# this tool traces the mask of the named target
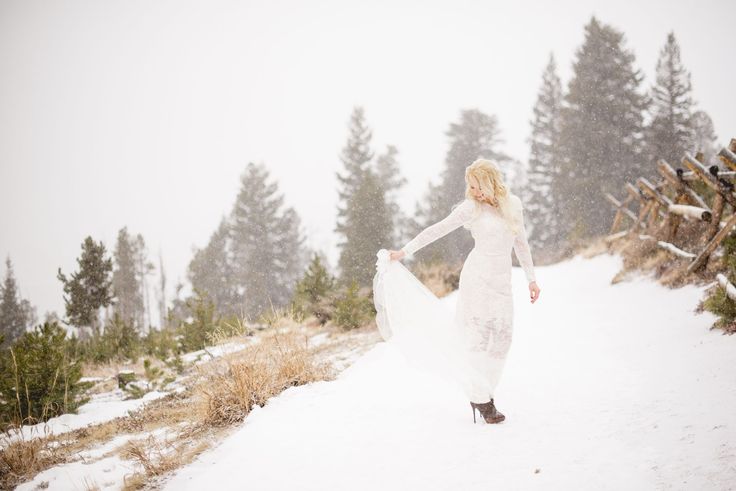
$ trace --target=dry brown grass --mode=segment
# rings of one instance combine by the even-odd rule
[[[123,487],[121,487],[121,491],[134,491],[142,489],[146,486],[148,480],[145,474],[141,473],[136,473],[124,477]]]
[[[190,462],[214,441],[220,441],[231,429],[230,424],[241,421],[255,405],[264,405],[267,400],[289,387],[332,378],[334,374],[331,364],[321,361],[320,350],[343,343],[359,334],[374,334],[375,329],[360,329],[346,336],[333,331],[330,342],[310,349],[307,344],[308,337],[317,332],[297,327],[292,313],[282,311],[280,319],[275,316],[270,320],[274,326],[283,326],[259,334],[261,341],[243,350],[195,367],[186,385],[186,390],[151,401],[140,409],[120,418],[62,434],[17,441],[0,451],[0,488],[9,489],[34,477],[37,473],[56,465],[75,460],[77,454],[105,443],[122,434],[144,433],[163,428],[174,429],[174,433],[165,439],[151,437],[128,442],[119,451],[121,456],[140,465],[143,471],[126,477],[122,488],[128,490],[147,488],[166,474]],[[97,376],[116,371],[120,366],[110,365],[98,372]],[[88,488],[95,489],[95,483],[88,483]]]
[[[11,489],[34,476],[41,471],[65,461],[67,454],[64,449],[56,445],[50,437],[40,437],[39,438],[27,439],[20,438],[8,444],[0,450],[0,489]]]
[[[135,473],[126,477],[122,487],[122,491],[129,491],[150,488],[152,483],[162,478],[167,474],[193,461],[195,457],[210,447],[209,443],[205,441],[199,441],[191,443],[182,441],[165,443],[153,439],[149,441],[141,442],[132,442],[121,452],[121,456],[134,461],[144,468],[144,472]]]
[[[243,351],[226,356],[204,367],[200,382],[197,386],[199,419],[206,424],[216,426],[229,425],[243,420],[255,405],[263,406],[268,399],[289,387],[331,378],[331,366],[318,362],[312,350],[305,345],[302,335],[289,330],[264,335],[261,342]]]
[[[127,443],[120,454],[122,458],[134,461],[143,467],[147,476],[158,476],[166,473],[179,467],[179,461],[178,446],[166,441],[162,441],[152,436],[150,436],[144,440],[132,440]]]
[[[715,274],[722,268],[722,258],[712,255],[704,269],[695,273],[686,273],[691,260],[673,254],[659,247],[656,240],[642,240],[638,238],[625,237],[614,242],[609,245],[609,251],[619,253],[623,259],[623,266],[613,279],[612,283],[624,281],[633,274],[642,272],[651,274],[660,284],[673,288],[678,288],[688,284],[703,284],[711,281],[715,278]],[[698,227],[686,224],[678,230],[678,240],[673,244],[686,251],[697,252],[703,245],[696,245],[702,231]]]

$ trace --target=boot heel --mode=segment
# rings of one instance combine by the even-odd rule
[[[476,422],[476,416],[475,405],[471,402],[470,401],[471,409],[473,413],[474,425]]]

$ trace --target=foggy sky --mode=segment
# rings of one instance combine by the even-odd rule
[[[409,181],[401,201],[409,214],[431,180],[437,181],[447,147],[444,132],[464,108],[476,108],[498,117],[507,154],[526,161],[530,114],[550,51],[555,53],[564,86],[569,81],[574,53],[583,41],[583,28],[592,15],[624,32],[648,87],[653,83],[657,56],[670,30],[675,30],[685,66],[691,71],[695,101],[713,118],[720,145],[736,134],[733,88],[736,84],[736,67],[732,65],[734,2],[720,1],[537,1],[264,1],[260,2],[214,1],[77,0],[71,1],[0,0],[0,256],[11,255],[23,296],[37,306],[40,319],[48,309],[63,315],[62,289],[55,270],[74,271],[82,240],[89,234],[112,250],[119,228],[143,234],[154,261],[162,250],[169,279],[170,296],[177,279],[183,281],[193,246],[204,246],[224,214],[230,213],[239,185],[239,177],[249,161],[266,163],[287,201],[300,214],[310,245],[325,250],[334,266],[338,253],[333,232],[337,202],[335,172],[342,169],[338,156],[347,136],[347,122],[354,105],[363,105],[378,153],[389,143],[398,146],[400,166]]]

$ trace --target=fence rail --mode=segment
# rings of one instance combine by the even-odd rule
[[[736,196],[734,192],[736,179],[736,138],[733,138],[727,148],[721,149],[717,156],[727,170],[723,170],[717,166],[707,166],[702,163],[702,155],[684,154],[680,167],[676,169],[662,158],[657,163],[657,170],[661,179],[656,184],[643,177],[625,185],[625,197],[622,201],[610,194],[604,195],[616,211],[610,231],[606,239],[609,244],[625,237],[636,240],[655,241],[659,247],[677,257],[691,261],[685,272],[690,273],[702,270],[716,249],[736,225]],[[703,222],[702,233],[698,240],[676,246],[673,242],[677,241],[679,229],[684,220]],[[730,298],[736,300],[736,288],[721,274],[718,279]],[[709,205],[696,189],[696,183],[702,183],[712,191],[713,197]],[[637,213],[628,208],[631,204],[639,206]],[[627,219],[630,225],[627,229],[620,230]],[[725,211],[726,205],[730,206],[730,214],[726,216]]]

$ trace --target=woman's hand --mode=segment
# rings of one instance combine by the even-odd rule
[[[529,287],[531,303],[534,303],[539,297],[540,290],[535,281],[533,281],[529,283]]]
[[[397,260],[401,259],[405,256],[405,252],[402,250],[397,250],[399,251],[393,250],[389,250],[390,258],[392,260]]]

